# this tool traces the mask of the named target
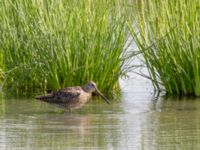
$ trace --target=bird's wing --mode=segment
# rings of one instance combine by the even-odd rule
[[[57,103],[67,103],[71,101],[76,101],[80,95],[82,90],[81,87],[69,87],[59,90],[58,91],[53,93],[53,101]]]

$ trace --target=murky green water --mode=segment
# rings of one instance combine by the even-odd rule
[[[184,149],[188,150],[195,149],[193,150],[200,149],[200,99],[194,99],[190,98],[186,99],[176,99],[170,98],[166,99],[160,98],[156,99],[152,94],[152,89],[148,81],[134,82],[139,79],[131,79],[126,82],[122,82],[122,101],[108,105],[99,101],[92,101],[86,106],[79,110],[75,111],[71,114],[62,112],[59,108],[31,99],[4,99],[0,100],[0,149],[21,149],[27,150],[32,149],[38,150],[41,149],[62,149],[60,150],[69,149],[87,149],[108,149],[110,150],[115,149],[124,150],[128,149],[135,150],[145,149],[149,150],[153,149]]]

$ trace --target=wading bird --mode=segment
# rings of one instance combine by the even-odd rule
[[[93,92],[95,92],[100,96],[109,104],[110,104],[110,102],[98,89],[95,82],[91,81],[90,81],[82,87],[78,86],[71,87],[67,87],[63,89],[61,89],[55,92],[42,96],[37,96],[36,99],[52,104],[56,105],[65,109],[69,110],[70,113],[73,109],[77,109],[81,107],[87,103],[91,97]]]

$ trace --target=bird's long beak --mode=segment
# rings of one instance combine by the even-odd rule
[[[111,104],[109,100],[97,89],[96,88],[96,93],[104,99],[107,104]]]

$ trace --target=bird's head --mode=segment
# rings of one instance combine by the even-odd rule
[[[92,81],[89,81],[88,83],[83,86],[83,90],[86,92],[91,93],[96,91],[97,89],[96,83]]]
[[[83,86],[83,90],[86,92],[90,93],[95,92],[100,96],[109,104],[110,104],[110,102],[98,89],[95,82],[91,81],[88,82],[88,83]]]

